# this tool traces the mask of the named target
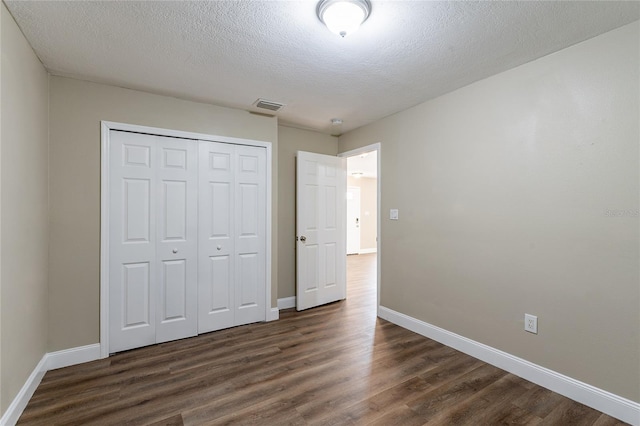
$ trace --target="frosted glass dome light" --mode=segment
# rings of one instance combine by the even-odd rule
[[[319,19],[327,26],[329,30],[343,38],[357,30],[364,21],[368,18],[372,6],[368,0],[322,0],[318,5],[317,12]]]

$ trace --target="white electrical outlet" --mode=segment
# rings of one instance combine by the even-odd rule
[[[537,334],[537,328],[538,330],[537,323],[537,316],[532,315],[528,314],[525,314],[525,325],[524,327],[525,331],[532,333]]]

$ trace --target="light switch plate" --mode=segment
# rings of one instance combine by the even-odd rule
[[[390,209],[390,220],[398,220],[399,216],[399,212],[398,209]]]

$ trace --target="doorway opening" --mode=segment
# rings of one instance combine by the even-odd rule
[[[379,305],[379,272],[380,252],[379,248],[380,214],[380,184],[379,179],[380,143],[339,154],[347,159],[347,204],[346,208],[347,240],[347,298],[369,299],[376,315]]]
[[[368,311],[377,316],[379,310],[381,245],[379,241],[380,229],[380,172],[381,144],[378,143],[333,156],[301,151],[297,151],[296,193],[296,309],[300,311],[347,298],[351,292],[347,283],[350,273],[347,267],[347,163],[350,156],[364,161],[368,156],[372,165],[367,181],[363,180],[365,172],[355,171],[351,177],[357,182],[351,181],[350,185],[360,187],[361,198],[360,209],[356,209],[354,219],[361,231],[364,226],[363,219],[368,219],[374,231],[365,233],[365,238],[371,239],[363,244],[361,232],[360,247],[356,250],[357,254],[349,258],[361,258],[368,256],[371,261],[369,284],[372,304]],[[361,184],[357,181],[368,182],[373,189],[372,204],[367,204],[363,199]],[[353,298],[357,299],[357,290]]]

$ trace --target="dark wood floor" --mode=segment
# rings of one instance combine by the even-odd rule
[[[598,426],[623,424],[610,417],[445,346],[377,318],[375,314],[375,258],[375,254],[348,257],[349,283],[347,300],[299,313],[292,310],[282,311],[280,321],[245,326],[121,353],[102,360],[48,372],[18,422],[24,425],[149,425],[255,424],[264,425],[312,424],[343,425],[445,425],[452,424],[491,425],[495,424],[592,425]]]

